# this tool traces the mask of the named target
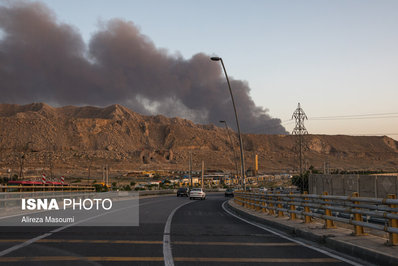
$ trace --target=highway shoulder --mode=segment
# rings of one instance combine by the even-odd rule
[[[232,199],[224,203],[224,206],[227,210],[238,216],[258,224],[264,225],[283,234],[287,234],[291,237],[296,238],[300,238],[307,242],[311,241],[322,248],[330,249],[348,256],[357,262],[359,260],[352,257],[362,259],[361,263],[370,264],[374,263],[378,265],[398,265],[398,247],[390,247],[385,245],[385,239],[375,236],[370,235],[362,236],[352,236],[352,230],[343,228],[329,229],[324,229],[323,224],[314,222],[310,224],[306,224],[299,220],[294,221],[290,221],[288,217],[280,218],[257,211],[248,209],[236,204]]]

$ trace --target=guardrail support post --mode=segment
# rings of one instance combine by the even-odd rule
[[[304,216],[304,222],[307,223],[311,223],[311,216],[305,215]],[[304,207],[304,212],[309,213],[310,213],[310,208],[307,206]],[[309,198],[307,196],[306,198],[304,198],[306,204],[308,200],[309,202]],[[308,195],[308,192],[306,191],[304,191],[304,195]]]
[[[389,237],[388,244],[391,245],[398,245],[398,234],[396,233],[389,233]],[[398,228],[398,219],[390,219],[389,222],[389,226],[394,228]],[[388,199],[395,199],[397,198],[395,194],[389,194],[388,197]],[[393,204],[390,204],[389,207],[392,208],[397,208],[397,205]],[[393,213],[398,213],[396,212],[390,212]]]
[[[245,197],[243,193],[244,192],[240,192],[239,197],[241,206],[244,207],[245,207],[246,201],[245,202]]]
[[[255,203],[256,201],[256,206],[255,207],[256,211],[261,211],[261,208],[260,203],[261,197],[260,199],[259,196],[255,196],[258,197],[256,200]]]
[[[365,235],[363,226],[355,225],[354,226],[354,235],[356,236]],[[361,214],[357,213],[354,213],[354,220],[357,221],[362,221],[362,217]],[[359,193],[358,192],[354,192],[352,195],[353,198],[358,197],[359,197]],[[352,202],[355,204],[359,204],[360,203],[356,201]],[[356,207],[355,209],[361,209]]]
[[[238,206],[239,204],[240,206],[239,197],[237,193],[235,193],[234,198],[234,203],[238,204]]]
[[[296,207],[294,204],[294,198],[292,197],[290,197],[291,201],[289,202],[290,204],[290,209],[291,211],[295,211]],[[296,218],[296,213],[291,212],[290,215],[290,220],[295,220]],[[288,193],[291,195],[294,193],[292,192]]]
[[[325,219],[325,228],[327,229],[334,228],[337,226],[335,226],[333,221],[331,220]],[[326,208],[325,211],[325,215],[328,216],[332,216],[332,214],[331,210]],[[327,196],[328,194],[328,192],[324,192],[323,195]],[[329,206],[329,204],[325,204],[325,206]],[[323,199],[324,201],[328,201],[329,200]]]
[[[272,209],[273,205],[273,203],[269,202],[268,207],[269,207],[268,211],[270,215],[274,215],[274,209]],[[273,196],[271,194],[269,197],[269,201],[272,201],[273,200]]]
[[[266,198],[264,195],[262,198],[263,202],[262,200],[262,212],[265,213],[267,212],[266,205]]]
[[[251,201],[250,194],[249,196],[246,192],[246,198],[247,208],[249,208],[250,210],[251,206]]]
[[[277,212],[277,217],[284,217],[284,215],[283,211],[279,210]],[[280,203],[278,203],[277,206],[279,208],[283,208],[282,204]],[[281,201],[281,197],[278,196],[277,199],[277,201]],[[280,192],[277,192],[277,194],[280,194]]]

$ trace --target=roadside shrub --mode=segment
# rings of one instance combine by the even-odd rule
[[[300,189],[301,193],[305,192],[303,191],[308,191],[308,179],[309,173],[307,170],[307,172],[301,175],[293,176],[292,180],[292,184],[296,186]]]

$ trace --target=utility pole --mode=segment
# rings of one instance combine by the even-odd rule
[[[87,185],[91,184],[90,183],[91,169],[91,167],[93,160],[94,159],[89,157],[88,173],[87,181]]]
[[[192,176],[192,153],[190,150],[189,155],[189,177],[190,185],[191,189],[193,187]]]
[[[330,174],[330,164],[328,159],[327,158],[324,162],[324,174]]]
[[[108,186],[109,180],[109,167],[107,163],[106,165],[106,186]]]
[[[295,127],[292,132],[293,135],[297,135],[297,146],[299,158],[299,165],[300,177],[303,173],[303,143],[303,135],[307,135],[308,133],[304,125],[304,120],[308,120],[308,119],[305,113],[301,107],[299,102],[297,108],[294,112],[291,119],[295,119],[296,124]]]
[[[23,179],[23,171],[24,163],[25,155],[23,152],[22,155],[20,157],[20,169],[19,178],[22,179]]]
[[[204,186],[204,161],[202,160],[201,177],[202,181],[201,179],[201,187],[203,190]]]
[[[102,174],[104,185],[107,186],[109,182],[109,166],[110,165],[106,164],[102,166],[103,173]]]
[[[102,180],[104,183],[105,185],[105,167],[106,166],[102,165]]]

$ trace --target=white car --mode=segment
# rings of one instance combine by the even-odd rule
[[[189,194],[190,200],[197,198],[200,198],[198,199],[204,200],[206,197],[206,193],[204,192],[202,188],[193,188],[190,192]]]
[[[260,188],[259,191],[260,193],[264,193],[268,191],[268,189],[264,187]]]

